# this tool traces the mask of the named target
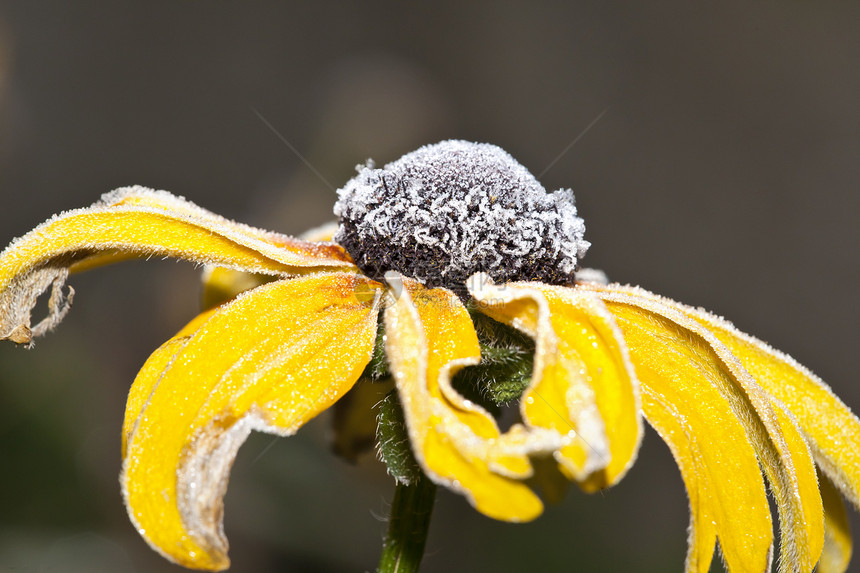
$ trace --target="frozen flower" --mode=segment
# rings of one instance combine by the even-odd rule
[[[63,289],[68,274],[132,257],[169,256],[205,264],[206,310],[158,349],[145,363],[130,390],[123,431],[122,487],[131,520],[154,549],[183,566],[214,570],[228,567],[222,500],[236,452],[252,430],[287,436],[345,395],[361,379],[393,378],[412,454],[428,480],[460,493],[482,514],[505,521],[531,521],[543,511],[537,487],[550,499],[558,496],[560,478],[572,481],[588,492],[611,486],[623,477],[639,453],[643,416],[669,445],[686,485],[692,513],[686,571],[708,572],[717,543],[730,571],[767,571],[773,558],[773,530],[765,483],[773,493],[779,515],[780,571],[845,571],[852,548],[841,494],[857,506],[860,496],[860,422],[826,385],[799,364],[713,315],[637,289],[592,280],[599,273],[579,273],[579,261],[589,247],[569,189],[548,193],[529,172],[496,146],[451,141],[421,148],[380,170],[369,163],[339,191],[339,226],[299,239],[255,229],[221,218],[169,193],[137,187],[115,190],[90,208],[62,213],[12,243],[0,256],[0,337],[23,345],[54,327],[68,311],[74,291]],[[498,405],[517,399],[519,419],[504,431],[497,420]],[[39,296],[50,289],[48,316],[32,327],[30,314]]]

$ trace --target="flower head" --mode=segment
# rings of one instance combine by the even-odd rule
[[[570,190],[547,193],[529,172],[496,146],[455,141],[422,148],[379,170],[368,164],[338,194],[339,226],[298,239],[235,224],[165,192],[133,187],[113,191],[90,208],[62,213],[15,241],[0,256],[0,337],[23,345],[54,327],[68,311],[73,292],[63,287],[68,274],[136,256],[165,255],[205,264],[204,311],[152,354],[131,386],[122,435],[122,487],[131,520],[154,549],[181,565],[214,571],[228,567],[222,500],[236,452],[252,430],[289,436],[352,389],[373,379],[392,378],[409,445],[422,475],[463,495],[480,513],[505,521],[528,521],[544,508],[536,487],[550,500],[559,494],[559,479],[573,481],[587,492],[610,486],[623,477],[638,455],[644,417],[666,441],[679,466],[690,499],[691,519],[687,571],[708,571],[717,542],[729,570],[767,571],[773,556],[773,530],[765,483],[773,493],[779,516],[782,571],[845,571],[852,547],[840,494],[857,506],[860,501],[860,422],[824,383],[799,364],[715,316],[635,288],[587,281],[576,272],[587,245]],[[520,419],[504,432],[494,415],[499,404],[518,399]],[[38,297],[50,288],[48,316],[33,326],[29,317]],[[382,453],[397,479],[409,480],[384,448]]]
[[[333,208],[341,223],[333,240],[344,246],[364,273],[381,278],[385,272],[394,270],[419,281],[426,286],[462,286],[473,273],[484,270],[495,280],[504,282],[524,278],[554,284],[572,284],[578,264],[590,244],[584,240],[584,223],[577,215],[571,190],[560,190],[549,194],[531,173],[498,146],[460,141],[448,141],[425,146],[380,169],[374,169],[372,164],[359,167],[359,173],[338,192],[340,198]]]

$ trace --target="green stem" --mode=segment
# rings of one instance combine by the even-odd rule
[[[391,509],[388,528],[377,573],[417,573],[423,555],[436,493],[436,485],[423,475],[409,485],[397,484]]]

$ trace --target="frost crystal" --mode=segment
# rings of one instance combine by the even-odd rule
[[[584,221],[577,215],[572,191],[564,188],[549,194],[531,173],[502,149],[493,145],[451,140],[423,147],[380,169],[375,169],[372,162],[358,168],[358,174],[341,189],[333,212],[340,218],[340,225],[334,239],[347,250],[361,269],[370,276],[380,279],[387,270],[398,271],[429,286],[458,287],[473,273],[483,271],[497,282],[516,280],[534,280],[552,284],[571,284],[580,259],[590,244],[584,240]]]

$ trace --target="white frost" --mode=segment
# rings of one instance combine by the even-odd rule
[[[334,211],[343,224],[334,239],[345,238],[344,220],[355,226],[361,241],[395,249],[414,249],[417,244],[445,252],[442,268],[434,269],[442,278],[468,276],[479,269],[493,273],[493,269],[475,267],[501,265],[511,275],[537,260],[550,262],[561,273],[572,276],[590,244],[584,238],[585,223],[577,214],[572,191],[566,188],[549,194],[533,175],[505,151],[494,145],[452,140],[423,147],[380,169],[374,169],[372,163],[359,167],[359,174],[338,191],[339,198]],[[424,280],[420,269],[412,269],[414,278]]]

